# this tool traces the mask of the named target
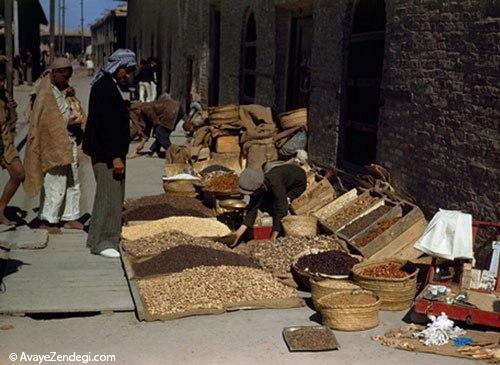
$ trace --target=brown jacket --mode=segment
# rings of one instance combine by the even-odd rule
[[[176,101],[172,100],[161,100],[163,101],[158,101],[143,103],[141,107],[142,114],[155,126],[162,126],[172,132],[175,127],[177,121],[177,117],[180,105],[180,103]]]
[[[50,75],[50,73],[42,78],[36,90],[36,97],[29,115],[30,129],[28,135],[24,165],[26,172],[26,177],[23,186],[28,196],[34,196],[39,193],[43,182],[43,177],[46,172],[54,167],[70,165],[72,161],[72,148],[68,132],[66,126],[56,102],[52,89]]]

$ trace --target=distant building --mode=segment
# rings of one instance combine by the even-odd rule
[[[86,29],[84,31],[84,48],[82,51],[82,45],[81,41],[82,39],[81,28],[65,30],[64,41],[65,39],[65,48],[64,52],[60,49],[61,45],[61,36],[59,31],[56,27],[55,32],[55,40],[54,49],[56,54],[60,54],[68,52],[74,56],[77,56],[85,52],[86,47],[91,44],[91,35],[90,30]],[[43,24],[40,28],[41,44],[49,46],[50,41],[50,37],[49,28]]]
[[[94,59],[96,63],[96,66],[101,66],[105,61],[108,56],[118,49],[126,47],[126,32],[127,10],[127,6],[118,6],[117,8],[108,12],[100,19],[95,22],[91,27],[91,39],[92,49],[94,53]]]
[[[19,27],[19,55],[24,56],[28,50],[31,52],[33,60],[33,77],[36,78],[40,72],[40,25],[47,25],[48,23],[46,16],[38,0],[23,0],[21,1],[17,1],[18,9]],[[4,24],[5,4],[5,0],[0,0],[0,49],[5,50]]]

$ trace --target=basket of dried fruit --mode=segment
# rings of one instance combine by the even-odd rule
[[[416,294],[417,284],[418,268],[413,264],[407,261],[394,259],[389,260],[371,261],[358,264],[352,268],[354,282],[364,289],[372,291],[380,297],[381,302],[380,309],[387,310],[395,311],[409,308],[412,304]]]
[[[202,186],[203,198],[206,204],[210,206],[215,205],[215,200],[218,199],[220,200],[225,199],[237,198],[241,196],[239,189],[239,178],[237,174],[233,172],[228,172],[218,171],[206,175],[202,180]]]
[[[282,223],[285,236],[302,237],[312,237],[317,235],[317,225],[318,221],[316,217],[312,216],[304,215],[289,215],[282,218]]]
[[[318,300],[318,305],[322,316],[323,324],[333,329],[345,331],[358,331],[370,329],[378,326],[379,322],[380,299],[375,293],[365,290],[355,289],[353,290],[334,293],[323,297]]]
[[[361,258],[342,251],[334,250],[323,250],[311,249],[303,252],[295,257],[292,266],[292,273],[298,284],[306,290],[310,290],[310,280],[323,280],[327,279],[342,280],[348,280],[352,267],[360,262]]]
[[[360,289],[362,288],[352,282],[353,281],[338,279],[328,279],[324,280],[310,279],[310,284],[313,304],[316,309],[319,310],[318,301],[321,298],[327,295],[340,292],[350,291],[354,289]]]

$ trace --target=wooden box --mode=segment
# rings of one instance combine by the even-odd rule
[[[359,195],[356,189],[353,189],[348,192],[342,195],[336,199],[326,205],[312,214],[321,220],[325,220],[341,209],[352,201]]]
[[[336,195],[335,191],[333,187],[327,179],[324,179],[319,182],[312,184],[301,196],[294,200],[291,204],[291,208],[293,212],[297,215],[312,214],[327,204],[335,199]]]
[[[421,210],[416,206],[407,202],[402,202],[394,207],[387,213],[361,232],[348,241],[349,246],[361,254],[366,258],[375,259],[395,258],[407,260],[415,259],[423,254],[412,246],[422,235],[427,225],[427,222]],[[355,240],[364,236],[377,227],[378,223],[396,217],[401,217],[399,221],[384,231],[363,247],[356,245]]]
[[[239,136],[221,136],[216,139],[216,148],[215,148],[217,153],[239,153],[240,151],[239,140]]]

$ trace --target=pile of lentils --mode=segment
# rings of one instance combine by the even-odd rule
[[[306,255],[299,258],[295,265],[297,269],[313,273],[318,273],[328,275],[348,275],[355,264],[359,263],[358,259],[355,258],[344,252],[335,250],[331,250],[312,254]]]

